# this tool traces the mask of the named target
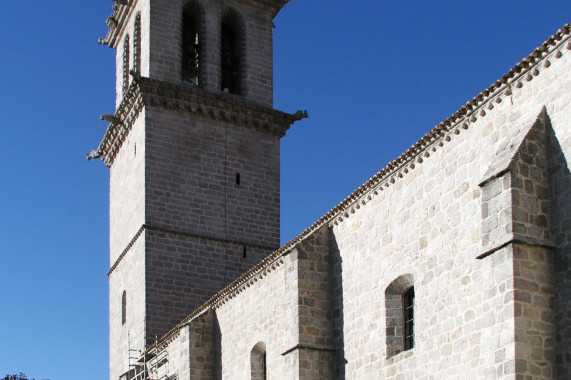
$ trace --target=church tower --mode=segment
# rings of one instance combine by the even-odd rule
[[[110,30],[100,42],[117,50],[116,112],[102,117],[110,123],[99,148],[89,158],[101,158],[110,169],[110,268],[108,272],[110,292],[110,379],[118,379],[130,373],[129,349],[147,347],[221,289],[277,248],[280,242],[280,140],[292,123],[307,115],[299,112],[293,115],[273,110],[273,54],[272,37],[273,19],[287,0],[115,0],[114,13],[106,20]]]

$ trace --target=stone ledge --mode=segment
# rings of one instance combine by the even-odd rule
[[[214,93],[206,91],[197,86],[189,85],[181,85],[142,77],[138,77],[133,80],[114,116],[114,120],[110,124],[97,150],[98,155],[108,167],[112,166],[115,158],[140,113],[146,106],[159,108],[191,114],[203,118],[225,122],[255,130],[259,132],[272,134],[282,137],[293,123],[307,117],[307,111],[297,111],[294,115],[283,112],[248,101],[241,97],[223,93]]]
[[[302,344],[298,344],[283,352],[281,355],[284,356],[294,351],[304,349],[315,351],[322,351],[333,352],[336,350],[332,347],[324,346],[310,345]]]
[[[276,250],[276,247],[268,247],[260,245],[214,237],[180,231],[175,231],[153,226],[147,224],[143,224],[119,256],[115,262],[107,272],[108,276],[114,271],[144,231],[148,230],[150,232],[158,232],[173,235],[181,236],[194,239],[212,241],[224,244],[239,246],[244,246],[250,248],[265,250],[272,252]]]
[[[509,140],[508,144],[499,148],[488,169],[482,178],[479,184],[479,187],[483,187],[491,181],[504,175],[509,171],[513,170],[514,158],[521,149],[522,144],[524,144],[527,136],[534,127],[539,123],[544,126],[546,125],[547,113],[546,107],[544,105],[539,112],[532,111],[528,113],[534,116],[529,116],[516,136]]]
[[[554,251],[557,247],[554,243],[548,240],[523,236],[516,234],[510,234],[503,240],[493,245],[492,248],[487,249],[483,249],[476,259],[480,260],[492,255],[497,251],[511,244],[520,244],[539,247],[546,248]]]

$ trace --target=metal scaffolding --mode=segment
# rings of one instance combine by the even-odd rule
[[[163,347],[159,349],[157,336],[155,336],[155,345],[149,350],[147,350],[147,342],[145,329],[137,334],[132,336],[128,333],[128,347],[129,369],[127,375],[127,380],[167,380],[176,378],[169,375],[168,365],[169,361],[169,353],[167,347]]]
[[[146,341],[146,333],[144,328],[143,330],[131,337],[130,332],[128,335],[128,355],[129,365],[128,369],[127,380],[151,380],[147,375],[146,366],[147,368]]]

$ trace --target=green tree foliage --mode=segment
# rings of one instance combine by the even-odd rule
[[[4,380],[36,380],[34,379],[28,379],[28,378],[24,373],[20,372],[19,374],[15,374],[11,375],[7,374],[3,379]]]

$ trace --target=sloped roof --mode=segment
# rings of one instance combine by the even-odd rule
[[[530,81],[542,72],[538,69],[541,65],[546,69],[551,65],[550,60],[562,58],[562,50],[571,50],[571,24],[566,24],[527,57],[513,67],[508,73],[481,92],[457,111],[435,127],[402,154],[383,168],[327,213],[320,218],[300,234],[264,259],[259,263],[216,294],[162,337],[159,343],[165,342],[190,321],[210,308],[215,307],[241,291],[255,278],[272,270],[283,262],[282,257],[303,240],[320,228],[336,224],[349,217],[351,211],[367,203],[372,197],[404,176],[433,151],[451,141],[455,135],[466,129],[479,118],[485,117],[487,108],[493,107],[494,102],[500,103],[504,97],[511,96],[513,92],[522,87],[524,82]]]
[[[508,171],[514,164],[514,158],[517,152],[521,150],[521,145],[524,144],[526,137],[537,123],[544,123],[544,120],[547,116],[547,112],[544,105],[539,115],[536,109],[530,111],[530,115],[527,120],[524,121],[522,126],[513,138],[503,143],[497,150],[494,156],[490,162],[488,168],[478,186],[483,186],[490,181],[501,176]]]

